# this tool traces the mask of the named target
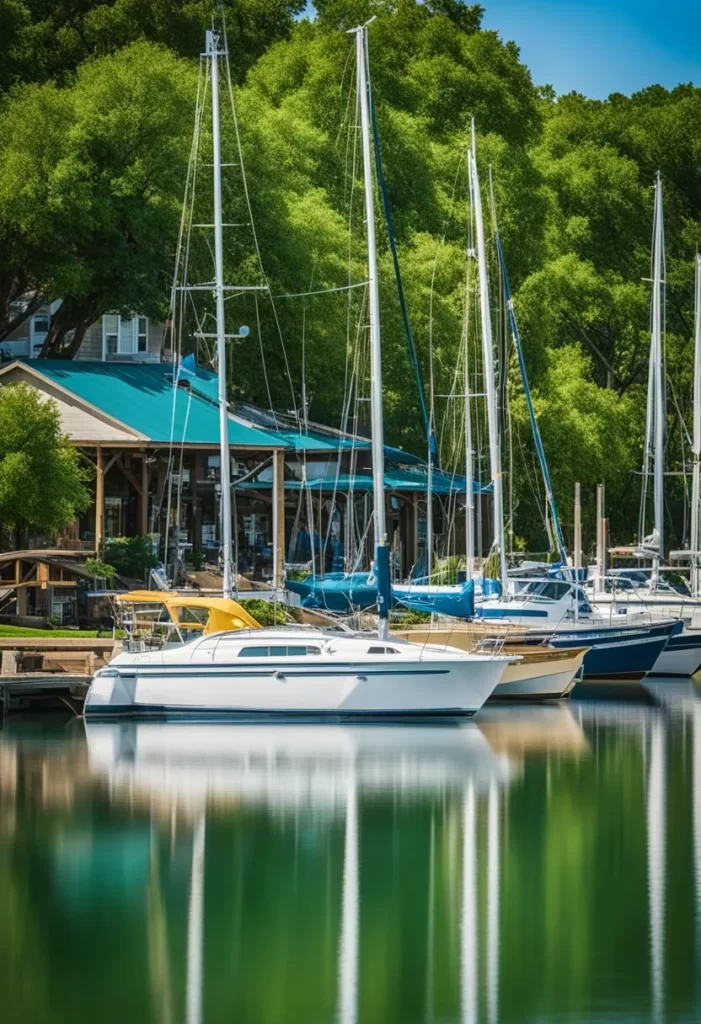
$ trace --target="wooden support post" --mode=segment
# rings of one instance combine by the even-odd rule
[[[415,568],[419,558],[419,507],[418,498],[414,496],[412,504],[413,513],[412,526],[412,563]]]
[[[284,585],[285,537],[284,453],[281,448],[273,453],[273,586],[277,589],[281,589]]]
[[[576,570],[582,569],[582,534],[581,511],[581,491],[580,484],[578,481],[575,485],[574,514],[574,566]]]
[[[97,451],[96,464],[96,492],[95,515],[95,548],[98,555],[101,553],[104,543],[104,464],[102,448],[98,445],[96,451]]]
[[[191,479],[191,490],[193,503],[194,519],[193,550],[200,551],[202,548],[202,500],[199,490],[199,486],[203,478],[202,465],[202,453],[196,449],[194,457],[194,467],[193,476]]]
[[[147,453],[145,450],[142,455],[141,468],[141,490],[139,506],[139,531],[143,536],[149,533],[149,470],[147,460]]]

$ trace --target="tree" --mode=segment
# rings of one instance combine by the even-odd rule
[[[163,47],[141,42],[81,67],[73,85],[61,89],[52,84],[26,86],[13,95],[0,118],[0,240],[0,340],[11,332],[21,318],[33,312],[32,302],[17,314],[13,302],[21,295],[33,295],[33,304],[60,297],[64,300],[52,322],[42,355],[70,356],[77,352],[87,327],[104,312],[140,313],[155,318],[165,316],[180,215],[180,203],[188,156],[195,87],[193,68]]]
[[[86,61],[109,54],[140,40],[162,44],[182,56],[194,58],[202,52],[205,33],[223,6],[220,0],[68,0],[2,0],[0,15],[0,89],[21,82],[69,82],[74,71]],[[229,43],[237,58],[235,66],[242,80],[248,69],[274,41],[285,38],[291,30],[294,19],[305,7],[305,0],[227,0],[223,5],[227,15]]]
[[[22,540],[30,532],[56,534],[90,506],[91,494],[87,486],[89,471],[81,462],[79,454],[62,433],[58,408],[53,401],[43,401],[36,389],[24,384],[12,384],[0,389],[0,530],[14,531],[16,547],[21,547]]]

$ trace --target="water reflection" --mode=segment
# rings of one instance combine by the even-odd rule
[[[665,886],[666,854],[666,740],[664,727],[660,714],[652,722],[648,763],[646,821],[647,825],[648,879],[650,925],[650,966],[653,1019],[660,1022],[663,1018],[664,997]]]
[[[701,702],[696,688],[659,685],[648,703],[488,709],[474,724],[451,727],[196,726],[123,722],[44,730],[12,724],[0,736],[0,956],[15,982],[3,997],[3,1019],[45,1023],[100,1020],[195,1024],[224,1021],[412,1024],[416,1022],[476,1023],[701,1020]]]

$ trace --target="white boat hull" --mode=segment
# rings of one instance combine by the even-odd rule
[[[392,654],[367,654],[373,645],[368,639],[332,641],[337,647],[311,656],[241,659],[239,650],[246,641],[231,633],[232,650],[227,655],[224,641],[188,644],[177,650],[158,653],[121,655],[95,676],[86,699],[86,717],[138,716],[214,720],[224,717],[258,716],[351,717],[363,716],[472,715],[481,707],[498,684],[509,662],[507,658],[427,650],[419,652],[413,645],[392,642]],[[316,640],[315,634],[307,634],[307,640]]]
[[[701,666],[701,631],[691,630],[687,627],[681,634],[671,637],[667,646],[656,660],[651,674],[657,676],[689,677],[695,674]]]

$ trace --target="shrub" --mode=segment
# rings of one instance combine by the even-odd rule
[[[104,554],[106,562],[113,566],[117,574],[136,579],[143,579],[149,571],[158,564],[158,557],[155,551],[152,535],[140,535],[129,538],[115,538],[106,542]]]

